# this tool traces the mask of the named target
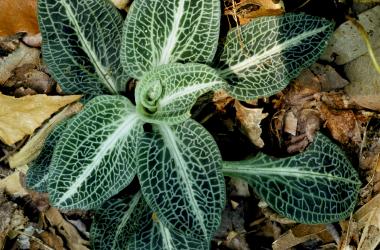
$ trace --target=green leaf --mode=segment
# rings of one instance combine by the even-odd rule
[[[200,240],[192,237],[188,237],[175,231],[171,230],[158,221],[151,220],[148,224],[141,228],[141,230],[134,234],[128,245],[128,250],[189,250],[205,250],[209,249],[209,242]]]
[[[321,18],[302,14],[287,14],[283,16],[262,17],[254,19],[246,25],[234,29],[229,32],[227,38],[224,51],[221,57],[221,62],[224,66],[221,69],[221,75],[230,83],[230,87],[227,89],[231,95],[240,100],[247,100],[265,96],[269,96],[282,90],[295,77],[299,74],[301,70],[308,67],[315,62],[326,46],[334,27],[334,23]]]
[[[212,137],[203,127],[190,119],[181,124],[171,126],[165,125],[153,125],[154,131],[150,136],[146,135],[139,145],[138,176],[144,197],[151,208],[157,215],[160,221],[171,230],[176,230],[178,233],[204,240],[208,240],[219,225],[225,201],[225,193],[224,180],[221,170],[221,157],[217,146]]]
[[[359,190],[361,184],[359,180],[358,175],[342,150],[322,134],[318,134],[313,143],[305,152],[291,157],[280,159],[274,159],[264,154],[260,154],[253,159],[237,162],[225,162],[223,168],[224,175],[237,177],[247,181],[262,198],[277,212],[282,215],[301,223],[313,224],[320,223],[329,223],[338,221],[345,218],[351,214],[356,204]]]
[[[69,120],[67,120],[58,124],[50,134],[46,138],[44,146],[39,155],[34,161],[29,164],[29,166],[26,177],[26,186],[30,189],[34,190],[38,192],[48,192],[48,179],[49,167],[53,154],[54,149],[62,133],[65,129]]]
[[[151,70],[156,66],[175,62],[192,62],[207,63],[212,61],[218,44],[221,9],[219,0],[209,0],[205,1],[193,0],[135,0],[132,5],[126,20],[123,32],[123,42],[121,54],[121,59],[126,71],[134,78],[141,79],[145,73]]]
[[[52,163],[49,170],[49,184],[48,188],[50,201],[56,207],[68,209],[91,209],[96,207],[128,185],[135,175],[136,168],[135,155],[137,143],[143,132],[142,123],[139,119],[134,107],[127,98],[120,96],[98,96],[87,103],[84,110],[73,118],[63,133],[54,152]]]
[[[48,66],[50,72],[66,93],[84,93],[94,95],[105,93],[115,94],[121,91],[124,91],[127,78],[123,71],[120,61],[119,54],[121,47],[121,32],[123,24],[123,19],[114,6],[108,0],[88,0],[84,1],[76,0],[38,0],[38,18],[43,41],[42,46],[43,59]]]
[[[172,124],[182,122],[191,116],[190,111],[197,98],[207,92],[220,89],[224,87],[225,81],[219,76],[215,70],[205,65],[192,63],[185,64],[173,63],[175,64],[163,65],[158,67],[147,73],[144,77],[138,84],[136,90],[136,100],[138,112],[148,121],[154,123],[161,123]]]
[[[111,199],[105,202],[100,209],[96,210],[90,232],[90,238],[92,249],[97,250],[111,249],[114,250],[125,250],[128,243],[133,236],[135,232],[139,231],[145,225],[149,223],[150,219],[147,215],[152,213],[143,198],[141,192],[139,192],[133,196],[127,197],[123,199]]]

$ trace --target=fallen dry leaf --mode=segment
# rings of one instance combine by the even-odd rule
[[[38,155],[42,149],[44,145],[45,140],[49,134],[55,127],[59,123],[64,120],[77,113],[81,110],[83,105],[79,103],[71,104],[49,120],[37,133],[30,138],[26,144],[22,147],[20,151],[9,157],[9,164],[11,168],[15,168],[20,167],[26,165],[32,161],[37,158]]]
[[[0,8],[1,12],[0,19],[0,36],[7,36],[12,35],[19,32],[25,32],[32,35],[39,32],[37,18],[37,0],[0,0]]]
[[[278,1],[268,0],[243,0],[237,1],[233,0],[229,0],[231,6],[227,7],[224,12],[225,15],[229,15],[236,16],[239,21],[239,24],[242,25],[247,23],[254,18],[262,16],[270,16],[283,14],[285,10],[284,5],[282,0]]]
[[[12,71],[18,67],[25,64],[32,64],[36,65],[39,64],[40,60],[40,50],[34,48],[30,48],[24,44],[20,43],[19,47],[12,53],[6,57],[0,59],[0,86],[12,76]]]
[[[63,107],[80,99],[81,95],[63,96],[51,96],[41,95],[27,96],[19,98],[4,95],[0,93],[0,140],[6,144],[11,145],[22,139],[27,135],[31,135],[41,124],[53,114]]]
[[[374,110],[380,111],[380,75],[373,66],[370,58],[368,55],[364,55],[356,59],[345,65],[345,71],[347,76],[351,83],[347,86],[346,86],[345,90],[356,103],[363,107]],[[377,61],[380,61],[380,47],[374,51]],[[380,44],[380,37],[379,42]],[[380,11],[380,5],[379,8]]]
[[[248,137],[253,144],[260,148],[264,147],[264,143],[262,139],[260,138],[262,130],[260,126],[261,121],[265,118],[266,118],[268,114],[264,114],[262,113],[263,109],[261,108],[248,108],[244,106],[238,101],[237,100],[235,101],[236,117],[237,119],[240,123],[243,131]]]

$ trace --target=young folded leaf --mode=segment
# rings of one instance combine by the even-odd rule
[[[44,146],[39,155],[34,161],[30,163],[26,176],[26,186],[31,189],[37,192],[48,192],[48,172],[51,161],[53,154],[54,149],[58,141],[66,127],[69,119],[58,124],[54,129],[48,136],[45,141]]]
[[[109,94],[116,94],[125,90],[125,86],[127,78],[120,63],[119,54],[121,47],[121,31],[123,24],[123,19],[114,6],[107,0],[88,0],[84,1],[76,0],[39,0],[38,4],[39,24],[43,39],[42,48],[43,58],[55,80],[57,80],[65,93],[83,93],[92,95]]]
[[[135,175],[136,168],[135,155],[137,143],[143,132],[142,123],[139,119],[134,107],[128,99],[122,96],[97,96],[87,103],[84,110],[71,120],[61,137],[54,152],[52,163],[49,169],[49,184],[48,188],[50,200],[54,206],[66,209],[88,209],[95,208],[127,186]]]
[[[125,250],[128,243],[134,235],[134,233],[140,231],[142,227],[150,223],[151,218],[149,217],[152,213],[143,198],[141,192],[139,192],[133,196],[127,197],[123,199],[111,199],[105,202],[100,209],[96,210],[93,222],[91,226],[90,235],[91,245],[93,250],[102,250],[106,249],[119,250]]]
[[[248,160],[236,162],[224,162],[223,171],[225,175],[230,176],[237,177],[247,181],[268,205],[281,215],[301,223],[311,224],[328,223],[335,222],[343,219],[350,215],[355,207],[361,183],[355,170],[341,149],[333,143],[326,137],[319,133],[313,143],[305,152],[294,156],[281,159],[273,159],[265,154],[260,154],[253,158]]]
[[[193,0],[134,0],[126,20],[123,32],[123,43],[121,53],[121,59],[127,73],[131,76],[137,79],[141,79],[145,73],[151,70],[156,66],[175,62],[189,62],[208,63],[212,61],[215,53],[219,37],[220,15],[220,0],[209,0],[205,1]]]
[[[209,245],[210,245],[207,241],[203,241],[193,237],[189,237],[183,234],[178,233],[174,230],[171,230],[158,220],[153,220],[151,219],[147,225],[145,225],[138,231],[134,234],[128,244],[128,250],[190,250],[206,250],[210,248]]]
[[[217,73],[215,70],[205,65],[192,63],[184,64],[176,63],[172,64],[160,66],[146,74],[136,87],[136,103],[138,112],[148,121],[154,123],[158,123],[173,124],[182,122],[191,117],[190,111],[199,96],[212,90],[217,90],[225,87],[226,83]]]
[[[301,72],[301,70],[308,67],[315,62],[326,46],[331,33],[333,31],[334,23],[321,18],[302,14],[287,14],[283,16],[262,17],[254,19],[246,25],[234,29],[229,32],[221,58],[222,67],[220,73],[230,84],[228,91],[232,96],[240,100],[245,100],[254,99],[265,96],[269,96],[278,92],[287,86],[289,82]]]
[[[225,201],[225,193],[224,180],[221,170],[221,158],[218,148],[211,135],[198,123],[190,119],[183,123],[171,126],[165,125],[153,125],[154,131],[150,136],[146,135],[139,145],[138,176],[144,197],[151,208],[157,215],[160,221],[171,230],[175,230],[180,234],[208,241],[219,225]]]

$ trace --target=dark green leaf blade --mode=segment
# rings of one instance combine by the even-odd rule
[[[48,67],[50,72],[66,93],[84,93],[92,95],[98,95],[107,93],[111,94],[115,94],[120,91],[124,91],[127,77],[123,72],[120,62],[119,53],[121,46],[121,32],[123,24],[123,19],[114,6],[108,0],[88,0],[84,1],[74,0],[40,0],[38,3],[38,18],[43,40],[42,47],[43,58]]]
[[[137,114],[133,105],[125,96],[98,96],[87,103],[83,111],[74,117],[63,133],[56,147],[49,170],[49,184],[48,188],[50,201],[56,207],[67,209],[90,209],[95,208],[127,186],[134,177],[136,169],[135,156],[137,143],[143,132],[142,123]]]
[[[97,250],[111,249],[114,250],[122,250],[126,249],[126,246],[136,232],[140,231],[142,227],[149,223],[149,216],[147,219],[147,214],[152,213],[143,198],[140,191],[133,196],[127,197],[123,199],[111,199],[105,202],[100,209],[96,210],[90,232],[90,240],[92,249]]]
[[[159,66],[148,73],[144,77],[137,86],[136,91],[136,96],[137,110],[146,118],[148,122],[157,123],[174,124],[182,122],[191,116],[190,112],[192,107],[196,101],[198,97],[212,90],[222,89],[226,83],[217,73],[214,69],[202,64],[190,63],[184,64],[174,63],[172,64]]]
[[[223,168],[224,175],[237,177],[247,181],[262,198],[277,212],[282,215],[301,223],[314,224],[335,222],[345,218],[351,214],[356,204],[359,190],[361,184],[357,173],[341,149],[322,134],[318,134],[313,143],[305,152],[294,156],[282,159],[273,159],[268,156],[261,154],[251,159],[239,162],[225,162]]]
[[[138,175],[143,194],[148,204],[157,215],[160,221],[171,230],[176,230],[179,234],[183,234],[203,240],[209,240],[219,225],[225,201],[225,193],[224,180],[221,170],[221,158],[218,148],[211,135],[200,125],[190,119],[183,123],[171,126],[165,125],[154,125],[155,131],[151,137],[146,136],[139,146],[139,162]]]
[[[26,185],[28,188],[38,192],[48,192],[48,178],[49,168],[53,154],[54,149],[62,133],[65,129],[69,120],[67,120],[58,124],[50,134],[46,138],[44,146],[39,155],[34,161],[30,163],[26,176]]]
[[[220,15],[220,0],[214,0],[200,1],[198,0],[135,0],[132,5],[126,20],[123,32],[123,45],[121,53],[121,59],[127,73],[134,78],[141,79],[144,74],[157,66],[175,62],[190,62],[207,63],[212,61],[215,53],[219,37]]]
[[[334,27],[334,23],[322,18],[303,14],[295,14],[291,13],[283,16],[272,16],[256,18],[246,25],[234,29],[229,32],[223,53],[221,57],[221,75],[230,83],[230,87],[227,89],[231,95],[240,100],[245,100],[254,99],[265,96],[269,96],[280,91],[288,85],[289,81],[296,77],[303,69],[308,67],[315,62],[326,46]]]

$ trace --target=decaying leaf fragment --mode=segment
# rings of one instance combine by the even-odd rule
[[[268,114],[264,114],[262,113],[263,109],[261,108],[248,108],[244,106],[237,100],[235,102],[236,113],[236,117],[239,121],[243,130],[254,145],[261,148],[265,145],[262,139],[260,138],[262,130],[260,126],[261,121],[265,118],[266,118]]]
[[[6,144],[11,145],[22,139],[24,136],[32,134],[41,124],[53,114],[63,107],[80,99],[81,95],[63,96],[53,96],[41,95],[27,96],[19,98],[4,95],[0,93],[0,140]]]
[[[132,0],[111,0],[114,5],[119,9],[121,10],[125,9],[123,10],[128,10],[128,7],[131,1]]]
[[[0,85],[4,84],[4,82],[8,80],[12,75],[12,71],[18,67],[25,64],[33,64],[35,65],[39,63],[40,59],[40,50],[34,48],[30,48],[27,46],[20,43],[19,47],[12,53],[6,57],[1,59],[0,60]]]
[[[285,12],[283,1],[263,0],[240,0],[242,1],[229,0],[233,4],[225,9],[225,15],[230,15],[235,16],[235,14],[238,19],[241,26],[242,25],[248,23],[251,19],[262,16],[268,16],[279,15]]]

